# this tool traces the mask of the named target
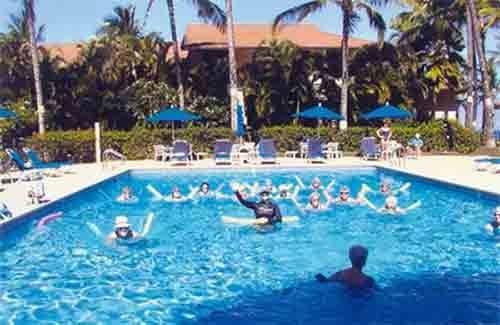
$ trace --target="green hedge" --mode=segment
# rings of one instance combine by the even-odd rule
[[[75,162],[90,162],[95,160],[94,141],[94,130],[84,130],[82,131],[60,131],[48,132],[44,136],[36,135],[26,140],[25,145],[32,147],[43,153],[47,160],[65,160],[70,154]],[[171,130],[167,128],[136,128],[131,131],[104,131],[102,137],[102,149],[113,148],[123,153],[130,159],[140,159],[153,158],[153,144],[171,144]],[[405,143],[418,132],[422,135],[425,144],[423,151],[441,152],[447,150],[447,144],[444,124],[440,121],[434,121],[429,123],[414,125],[393,125],[394,138]],[[258,132],[258,137],[275,139],[279,151],[297,150],[299,142],[311,137],[317,136],[318,129],[293,125],[262,128]],[[188,140],[192,144],[195,151],[211,152],[216,139],[229,138],[234,139],[232,132],[229,128],[188,127],[176,130],[176,138]],[[341,143],[341,149],[347,152],[358,152],[359,144],[367,130],[374,135],[377,128],[351,127],[344,131],[339,131],[331,128],[323,127],[319,131],[324,141],[335,141]],[[460,153],[471,153],[479,147],[479,135],[452,122],[452,126],[455,136],[455,150]]]
[[[393,139],[397,140],[403,143],[407,143],[416,133],[420,133],[424,142],[423,150],[429,152],[442,152],[448,149],[448,145],[446,137],[446,127],[442,121],[434,121],[427,123],[421,123],[413,125],[401,124],[396,124],[392,126],[393,134]],[[276,126],[259,129],[259,137],[271,138],[276,139],[278,150],[282,151],[291,150],[297,150],[299,142],[311,137],[316,137],[318,134],[318,129],[293,125],[289,126]],[[341,143],[341,149],[347,152],[357,152],[361,140],[367,131],[372,135],[375,135],[377,127],[351,127],[344,131],[326,127],[319,128],[319,135],[324,141],[332,141]],[[459,125],[457,123],[451,122],[452,129],[454,134],[455,151],[459,153],[469,153],[473,152],[479,148],[480,140],[479,134],[474,132]]]

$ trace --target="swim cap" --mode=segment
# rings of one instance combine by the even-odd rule
[[[385,201],[387,205],[397,205],[398,202],[396,197],[394,196],[390,196],[388,197],[387,197],[386,201]]]
[[[354,266],[361,267],[366,263],[366,261],[368,254],[368,250],[364,247],[360,245],[355,245],[350,247],[349,252],[349,257],[351,261],[351,262]]]
[[[495,210],[495,214],[500,214],[500,206],[497,206]]]

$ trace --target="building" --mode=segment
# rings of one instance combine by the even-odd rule
[[[234,36],[235,42],[235,53],[238,66],[242,66],[249,62],[256,49],[264,45],[266,41],[277,40],[286,40],[290,41],[302,49],[313,51],[317,51],[341,48],[341,35],[321,31],[318,27],[312,24],[300,24],[286,25],[279,29],[274,33],[270,24],[236,24]],[[203,52],[218,52],[222,55],[226,55],[227,51],[227,36],[221,31],[214,26],[205,24],[188,24],[184,37],[182,41],[182,48],[188,52],[188,60],[199,60]],[[356,48],[373,43],[371,41],[355,38],[349,38],[349,48]]]

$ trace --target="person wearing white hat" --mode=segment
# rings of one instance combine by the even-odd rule
[[[499,231],[500,221],[500,206],[499,206],[495,209],[492,221],[485,226],[485,228],[488,232],[493,233],[495,233]]]
[[[126,216],[118,216],[115,218],[115,222],[114,231],[108,235],[107,240],[108,242],[112,242],[118,239],[123,240],[135,239],[141,236],[137,233],[132,230],[130,225]]]
[[[355,245],[349,248],[349,257],[352,267],[337,272],[328,278],[321,273],[316,275],[316,279],[320,282],[339,282],[351,288],[362,289],[367,289],[375,287],[375,282],[373,278],[363,273],[362,270],[366,263],[368,255],[368,250],[364,247],[359,245]]]
[[[405,208],[401,208],[398,204],[398,200],[395,196],[391,195],[386,198],[384,206],[381,208],[377,208],[374,204],[364,197],[363,199],[363,203],[367,205],[371,208],[381,213],[395,214],[404,214],[411,210],[415,209],[421,206],[421,201],[418,201],[409,206]]]

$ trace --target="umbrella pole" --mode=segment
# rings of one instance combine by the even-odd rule
[[[175,128],[174,121],[170,122],[173,124],[171,124],[172,130],[172,143],[174,142],[175,138]]]
[[[318,138],[320,137],[320,133],[321,119],[318,119],[317,130],[317,134]]]

